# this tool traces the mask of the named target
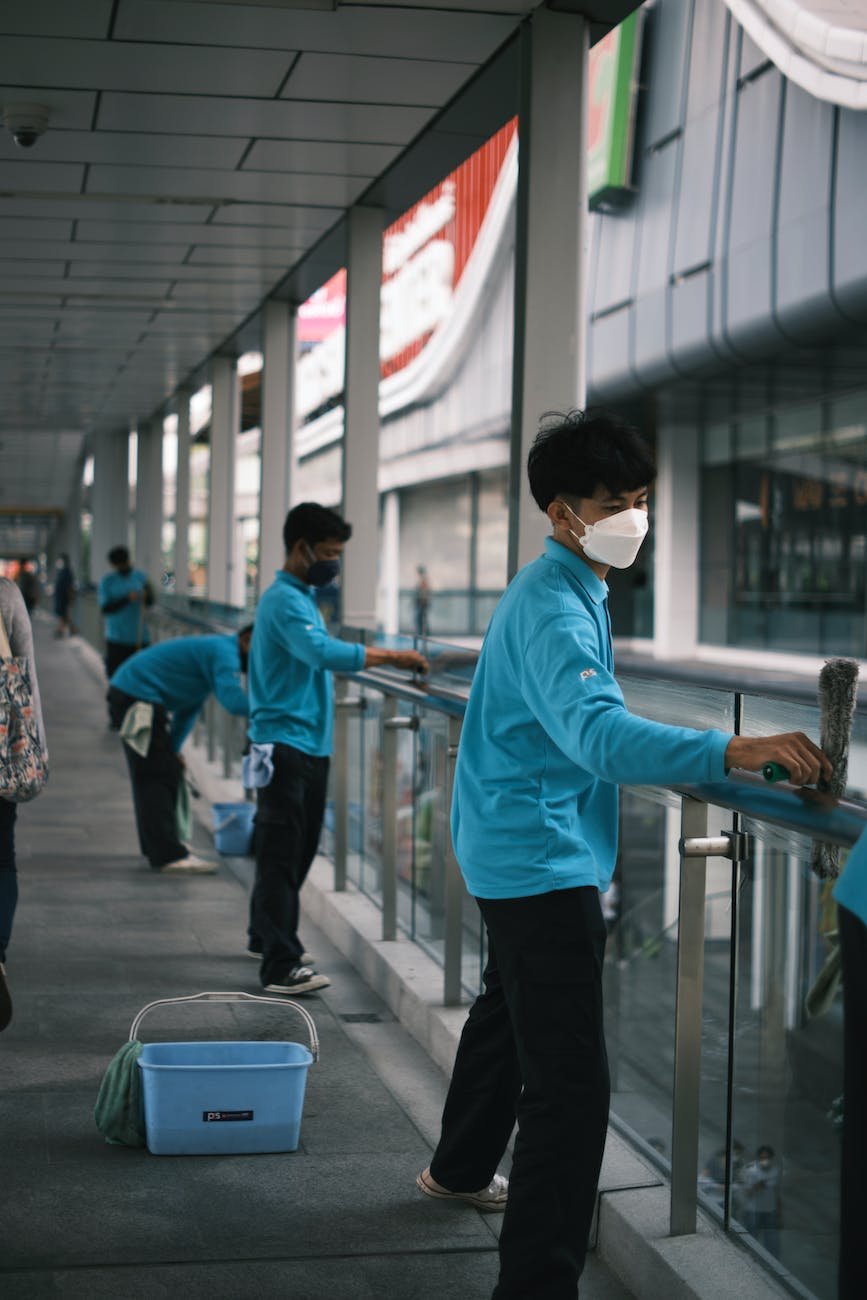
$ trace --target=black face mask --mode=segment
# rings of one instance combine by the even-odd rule
[[[306,575],[306,582],[310,585],[316,587],[324,587],[336,580],[340,573],[340,562],[336,560],[318,560],[311,547],[307,546],[307,550],[313,558]]]

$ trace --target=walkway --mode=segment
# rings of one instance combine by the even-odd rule
[[[429,1202],[414,1189],[415,1172],[430,1159],[446,1079],[325,938],[308,924],[303,936],[334,983],[323,995],[305,999],[321,1037],[321,1063],[310,1071],[300,1150],[292,1155],[166,1158],[105,1144],[93,1125],[92,1108],[102,1071],[127,1034],[135,1012],[152,999],[211,989],[257,991],[256,968],[244,952],[246,896],[225,866],[216,877],[185,880],[152,875],[137,851],[128,784],[117,738],[105,730],[101,688],[73,643],[57,643],[39,622],[37,647],[52,761],[52,779],[44,796],[20,812],[18,837],[21,898],[8,964],[16,1017],[0,1040],[0,1139],[4,1209],[0,1234],[0,1291],[6,1300],[40,1300],[44,1297],[136,1298],[344,1300],[436,1296],[438,1300],[488,1300],[496,1275],[496,1221],[467,1207]],[[300,1037],[278,1009],[219,1006],[157,1009],[143,1024],[141,1038],[146,1039]],[[581,1286],[582,1300],[629,1300],[619,1283],[592,1257]]]

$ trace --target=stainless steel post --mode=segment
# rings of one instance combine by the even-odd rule
[[[418,718],[410,716],[397,716],[398,702],[394,697],[386,696],[383,701],[382,720],[382,934],[383,940],[394,940],[397,936],[398,823],[398,751],[400,730],[417,730]]]
[[[235,748],[235,732],[234,717],[226,710],[222,710],[223,778],[230,779],[232,775],[233,760]]]
[[[365,700],[363,696],[350,696],[348,679],[337,677],[336,688],[333,754],[332,760],[334,813],[334,889],[338,892],[345,891],[347,882],[349,783],[349,715],[353,712],[363,713]]]
[[[464,886],[449,833],[447,837],[444,867],[445,873],[444,977],[444,1006],[459,1006],[462,1000],[462,949]],[[448,717],[448,749],[446,801],[448,824],[450,819],[455,766],[461,729],[461,718]]]
[[[687,841],[700,841],[707,837],[708,805],[685,796],[682,800],[682,835],[678,932],[671,1177],[670,1235],[694,1234],[696,1230],[703,975],[705,928],[706,866],[705,854],[694,859],[685,853]]]
[[[348,711],[345,706],[348,689],[346,678],[337,678],[335,686],[336,691],[333,760],[334,840],[334,889],[338,892],[345,891],[347,878],[348,816]]]
[[[209,763],[215,762],[216,754],[216,722],[215,718],[216,702],[213,696],[209,696],[205,707],[207,734],[207,755]]]

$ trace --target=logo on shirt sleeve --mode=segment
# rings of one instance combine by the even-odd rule
[[[596,676],[596,670],[592,668],[587,668],[580,673],[580,679],[585,680]]]

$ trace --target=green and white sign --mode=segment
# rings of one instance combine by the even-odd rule
[[[615,207],[630,191],[635,114],[640,48],[640,11],[635,11],[592,48],[589,63],[588,172],[589,201],[591,208]]]

